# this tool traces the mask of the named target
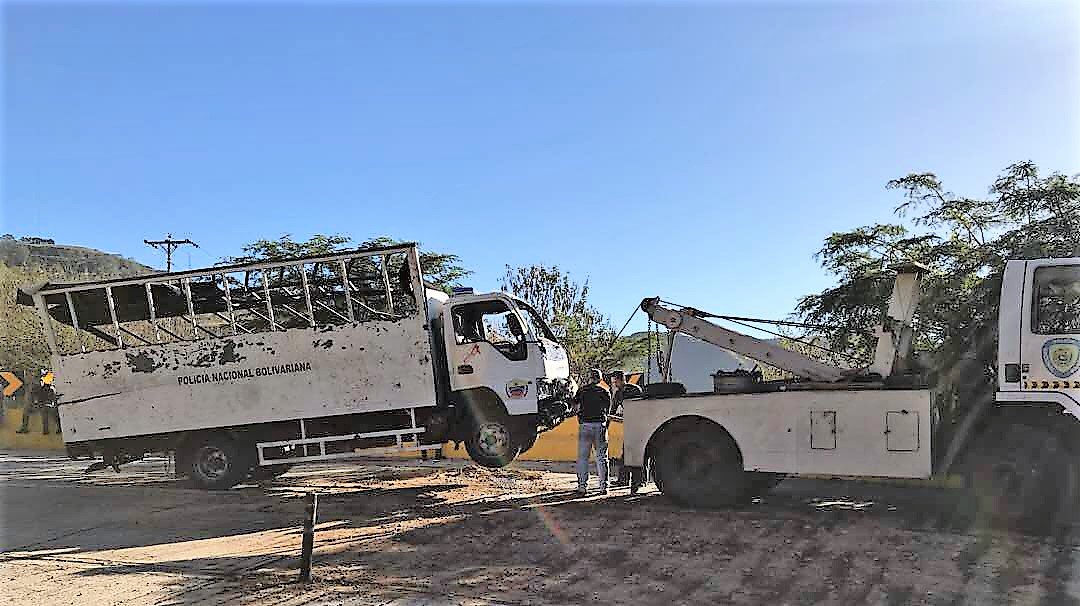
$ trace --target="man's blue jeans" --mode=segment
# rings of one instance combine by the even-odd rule
[[[586,422],[580,424],[579,431],[577,465],[576,469],[579,489],[585,489],[589,475],[588,462],[590,451],[595,451],[595,456],[597,471],[599,477],[601,490],[607,488],[608,459],[607,426],[606,422]]]

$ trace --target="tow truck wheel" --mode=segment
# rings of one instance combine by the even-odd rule
[[[748,474],[743,471],[741,456],[736,445],[727,433],[717,426],[700,426],[680,431],[666,438],[655,454],[657,483],[662,492],[677,502],[686,506],[710,508],[736,505],[744,501],[749,490]]]
[[[466,449],[473,461],[485,467],[494,468],[504,467],[514,460],[519,452],[521,447],[518,441],[514,438],[512,425],[508,416],[504,415],[491,415],[486,418],[474,421],[471,426],[468,438],[465,443]]]
[[[228,436],[214,434],[199,440],[193,445],[187,458],[189,462],[189,475],[196,486],[209,490],[222,490],[230,488],[241,482],[247,474],[249,466],[246,462],[240,446]]]
[[[1067,450],[1058,434],[1043,428],[1022,424],[1011,424],[992,428],[979,439],[971,454],[968,480],[976,503],[978,522],[1027,531],[1043,532],[1068,523],[1067,514],[1077,493],[1076,485],[1077,467],[1074,456]]]

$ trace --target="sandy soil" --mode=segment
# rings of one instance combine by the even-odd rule
[[[81,475],[85,463],[0,453],[0,500],[4,525],[0,561],[0,603],[43,604],[259,603],[264,604],[857,604],[1073,604],[1080,598],[1079,537],[1073,530],[1051,538],[988,530],[965,514],[954,491],[821,481],[786,481],[771,495],[739,510],[693,511],[678,507],[652,489],[633,497],[624,490],[579,499],[571,491],[575,482],[565,466],[528,465],[493,471],[458,462],[429,463],[382,461],[296,468],[276,482],[219,493],[200,492],[170,478],[163,460],[135,463],[118,474]],[[315,583],[295,584],[304,493],[320,493]]]

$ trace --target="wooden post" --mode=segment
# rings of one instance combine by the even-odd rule
[[[317,493],[311,492],[306,495],[305,516],[303,530],[301,562],[300,581],[306,583],[311,581],[311,565],[314,542],[314,528],[316,523],[317,513]]]

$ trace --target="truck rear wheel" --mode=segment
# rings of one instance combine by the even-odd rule
[[[239,484],[247,475],[249,464],[240,445],[228,436],[221,434],[213,434],[196,441],[191,448],[186,458],[189,462],[189,475],[196,486],[209,490],[224,490]]]
[[[748,474],[744,472],[740,453],[737,446],[728,434],[719,427],[706,425],[679,431],[665,438],[655,451],[655,459],[657,483],[662,492],[677,502],[686,506],[710,508],[737,505],[745,500],[750,489]]]
[[[494,468],[504,467],[514,460],[520,451],[520,444],[513,434],[513,425],[508,415],[490,415],[485,418],[474,420],[471,424],[468,437],[465,442],[466,449],[473,461],[485,467]]]
[[[1077,466],[1073,455],[1067,450],[1058,434],[1043,428],[1024,424],[1003,424],[991,429],[979,438],[969,458],[969,482],[977,507],[979,521],[1021,530],[1043,532],[1068,523],[1067,516],[1077,492],[1076,487]]]

